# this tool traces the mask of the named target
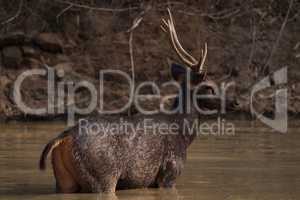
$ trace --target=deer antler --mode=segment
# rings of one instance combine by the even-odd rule
[[[199,61],[198,61],[184,49],[179,41],[174,22],[172,14],[169,8],[168,9],[169,18],[168,20],[162,19],[162,23],[161,28],[164,32],[169,34],[170,40],[173,47],[177,54],[183,62],[192,68],[192,69],[199,70],[200,73],[203,73],[204,64],[207,56],[207,44],[205,43],[204,53],[202,49],[201,54]]]

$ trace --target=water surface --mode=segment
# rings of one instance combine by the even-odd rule
[[[157,189],[146,189],[118,191],[117,197],[92,194],[81,194],[67,195],[55,194],[54,179],[49,161],[47,172],[39,172],[38,167],[38,160],[42,149],[49,139],[52,138],[65,128],[64,123],[54,122],[48,123],[17,123],[0,125],[0,199],[42,199],[46,200],[53,199],[83,200],[90,199],[129,199],[136,200],[141,199],[150,200],[173,199],[210,199],[230,199],[235,200],[262,199],[279,200],[300,199],[300,136],[297,122],[293,122],[287,134],[281,134],[273,132],[269,129],[253,122],[234,122],[237,127],[235,136],[199,136],[189,149],[188,158],[183,174],[178,180],[176,189],[169,190]]]

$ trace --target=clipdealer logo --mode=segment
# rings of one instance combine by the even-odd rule
[[[253,105],[254,99],[254,95],[258,92],[264,89],[271,87],[270,81],[270,76],[267,76],[257,83],[256,83],[252,89],[251,94],[251,101],[250,106],[252,114],[254,114],[261,122],[277,131],[281,133],[287,133],[288,127],[288,112],[287,114],[288,106],[288,88],[284,87],[277,89],[274,95],[275,99],[275,105],[274,118],[269,118],[260,113],[256,111]],[[287,67],[285,67],[273,73],[273,79],[276,86],[280,86],[286,84],[287,82]]]

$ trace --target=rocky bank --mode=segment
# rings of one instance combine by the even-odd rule
[[[99,83],[99,71],[105,69],[119,69],[131,75],[130,44],[130,29],[135,19],[142,17],[142,23],[134,30],[132,42],[136,84],[146,80],[153,81],[159,85],[170,79],[167,59],[178,61],[175,53],[171,49],[167,39],[160,29],[160,18],[166,15],[166,7],[171,7],[176,21],[176,27],[184,47],[194,55],[198,55],[201,47],[206,40],[209,47],[207,67],[210,80],[216,80],[217,84],[234,82],[235,86],[228,90],[228,100],[229,104],[227,112],[230,116],[251,116],[250,109],[250,96],[252,88],[258,81],[284,67],[288,67],[288,82],[280,86],[288,89],[288,111],[291,117],[299,117],[300,109],[300,5],[299,1],[240,1],[236,0],[224,1],[215,0],[183,1],[174,2],[154,1],[36,1],[5,1],[0,3],[0,53],[0,120],[55,119],[66,116],[69,106],[76,104],[80,107],[86,106],[91,98],[87,90],[78,89],[71,99],[61,94],[56,94],[58,98],[63,99],[63,104],[55,104],[55,113],[39,115],[28,114],[19,109],[14,100],[13,93],[15,80],[26,70],[37,69],[53,69],[55,73],[55,87],[61,82],[72,82],[77,83],[83,80],[89,81],[98,87]],[[33,108],[47,107],[48,97],[48,88],[47,76],[32,76],[24,81],[22,85],[21,94],[26,104]],[[121,107],[128,101],[129,92],[127,83],[118,77],[112,76],[105,79],[105,109],[111,109]],[[267,114],[274,114],[274,91],[279,88],[271,77],[269,81],[271,87],[256,94],[254,105],[259,112]],[[152,109],[159,106],[159,100],[145,99],[142,103],[146,109]],[[153,94],[153,90],[146,88],[142,94]],[[171,90],[163,91],[163,95],[175,92]],[[66,93],[68,88],[63,88]]]

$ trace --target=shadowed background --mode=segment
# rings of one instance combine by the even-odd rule
[[[65,115],[61,114],[38,116],[26,116],[16,107],[12,94],[14,81],[19,74],[25,70],[45,67],[40,63],[45,63],[56,70],[63,69],[66,75],[56,81],[74,81],[87,80],[98,86],[99,70],[104,69],[118,69],[131,74],[131,68],[128,31],[137,17],[143,17],[143,21],[134,31],[132,43],[135,67],[134,71],[137,83],[148,80],[160,84],[170,79],[169,67],[166,62],[167,58],[178,61],[176,55],[169,45],[168,40],[159,28],[161,17],[166,16],[166,8],[170,7],[175,18],[177,31],[184,47],[196,57],[206,41],[209,47],[207,65],[210,79],[216,80],[220,83],[234,81],[237,85],[228,91],[229,98],[235,102],[237,106],[227,111],[234,114],[241,113],[246,116],[250,116],[250,93],[252,86],[264,77],[283,67],[288,66],[289,112],[290,116],[299,116],[300,108],[299,94],[300,95],[299,71],[300,59],[300,19],[299,15],[300,5],[299,1],[259,0],[249,1],[233,0],[225,1],[221,0],[175,1],[153,1],[91,0],[87,1],[63,0],[46,1],[42,0],[5,0],[0,2],[0,119],[52,119]],[[47,81],[45,77],[34,77],[25,81],[22,90],[22,94],[25,102],[32,107],[42,107],[47,105]],[[105,95],[105,109],[121,108],[128,100],[128,86],[124,80],[113,76],[105,80],[106,91]],[[274,110],[273,93],[276,86],[263,91],[257,95],[255,105],[256,109],[263,113],[272,114]],[[83,89],[78,91],[75,96],[79,106],[85,106],[89,101],[89,96],[87,91]],[[142,104],[149,109],[158,107],[158,101],[146,100]],[[145,89],[144,94],[152,94],[153,90]],[[165,94],[171,91],[161,91]],[[271,86],[274,82],[270,79]]]

